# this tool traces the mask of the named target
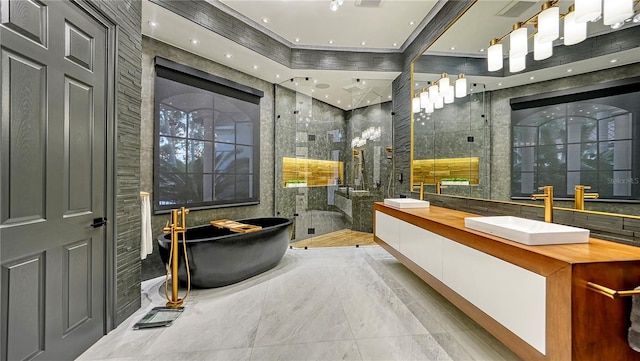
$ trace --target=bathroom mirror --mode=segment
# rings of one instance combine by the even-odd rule
[[[554,42],[553,54],[550,58],[540,61],[533,60],[533,50],[527,55],[525,71],[510,73],[508,57],[509,45],[508,33],[515,22],[527,20],[541,10],[541,2],[477,1],[431,44],[425,44],[426,51],[412,62],[411,93],[407,106],[412,107],[411,100],[447,72],[452,83],[462,72],[467,79],[468,95],[428,115],[418,112],[411,114],[412,191],[417,192],[425,177],[419,163],[425,159],[434,159],[431,169],[434,176],[425,182],[425,191],[434,193],[437,176],[444,177],[451,170],[437,166],[437,159],[467,158],[469,177],[450,176],[449,178],[470,178],[470,184],[449,186],[441,189],[442,194],[523,203],[532,203],[525,197],[513,197],[511,181],[513,152],[511,100],[560,91],[569,91],[621,79],[640,76],[639,38],[640,30],[639,23],[627,22],[619,29],[603,26],[602,21],[587,23],[587,40],[579,44],[568,46],[563,44],[563,20],[560,20],[560,38]],[[486,54],[491,39],[503,37],[504,67],[498,71],[488,72]],[[615,213],[638,214],[633,205],[597,200],[589,200],[586,209]],[[572,193],[569,189],[569,197],[557,200],[556,205],[560,207],[573,208]],[[478,185],[472,184],[475,157],[478,157]],[[529,50],[533,49],[533,26],[528,26]],[[566,14],[571,2],[558,4],[561,14]],[[609,44],[624,44],[614,50]],[[631,177],[638,177],[639,170],[635,170]],[[476,119],[484,115],[484,124]],[[467,142],[468,137],[473,137],[473,142]],[[483,19],[480,27],[477,19]]]

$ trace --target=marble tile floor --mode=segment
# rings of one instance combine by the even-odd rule
[[[77,360],[144,361],[163,360],[446,360],[483,360],[487,361],[520,360],[517,356],[422,281],[379,246],[333,248],[289,249],[280,264],[273,269],[243,282],[217,289],[194,289],[185,301],[185,312],[169,327],[135,330],[131,327],[153,307],[164,305],[164,277],[145,281],[142,286],[143,307],[80,356]]]

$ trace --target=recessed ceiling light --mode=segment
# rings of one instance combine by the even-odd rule
[[[451,46],[450,49],[450,50],[454,50],[457,48],[455,46]]]
[[[397,47],[399,45],[397,43],[393,43],[393,47]]]
[[[567,73],[568,71],[569,73],[573,71],[573,70],[574,69],[571,68],[567,69]]]
[[[190,42],[195,45],[199,44],[200,42],[199,40],[195,39],[191,39]]]
[[[300,42],[300,38],[295,38],[295,42]]]
[[[328,42],[329,44],[333,44],[335,42],[333,40],[329,40]]]
[[[263,17],[262,20],[263,23],[268,23],[269,21],[269,19],[265,17]]]
[[[278,74],[275,75],[276,78],[280,78],[280,75]]]
[[[502,86],[502,83],[498,83],[498,86]]]
[[[255,70],[258,69],[258,65],[254,65],[251,67]]]
[[[337,100],[337,103],[340,104],[341,102],[341,100]]]
[[[157,22],[153,21],[148,21],[148,24],[152,27],[157,27],[160,25]]]
[[[329,95],[325,95],[325,98],[328,99],[329,97]]]
[[[533,76],[532,76],[528,79],[533,80],[536,78]]]
[[[362,83],[364,86],[366,83],[366,81],[363,80]]]
[[[363,45],[366,45],[366,41],[362,41],[361,44],[361,45],[365,46]]]
[[[351,105],[348,105],[348,108],[351,108]]]
[[[367,104],[371,103],[369,102],[371,101],[367,100]]]
[[[228,53],[226,54],[225,55],[226,58],[231,58],[232,56],[232,54]]]
[[[617,59],[612,59],[611,58],[610,63],[615,63],[619,60]]]
[[[409,24],[411,26],[415,24],[414,21],[410,21]]]
[[[482,48],[478,51],[482,52],[485,52],[485,48]]]
[[[391,99],[392,97],[392,95],[388,95],[388,98]]]

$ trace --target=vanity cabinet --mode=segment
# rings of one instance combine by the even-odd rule
[[[377,202],[374,206],[374,233],[376,241],[426,282],[518,354],[526,360],[640,360],[640,355],[627,345],[626,336],[629,323],[630,298],[612,299],[587,289],[585,284],[589,281],[616,289],[632,289],[640,284],[640,248],[591,238],[588,244],[528,246],[465,228],[463,218],[477,215],[433,206],[425,209],[398,209]]]

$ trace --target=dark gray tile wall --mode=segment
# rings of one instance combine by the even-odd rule
[[[468,76],[496,76],[496,72],[489,72],[487,68],[487,60],[484,58],[472,58],[458,57],[424,54],[414,64],[414,73],[448,73],[449,75],[454,77],[458,74],[462,73]]]
[[[403,54],[399,53],[352,52],[348,51],[330,51],[320,50],[292,49],[291,61],[289,67],[296,69],[346,70],[359,71],[379,71],[400,72],[402,69]]]
[[[116,178],[116,198],[115,203],[116,223],[116,310],[115,319],[116,325],[122,322],[140,307],[140,207],[139,202],[140,180],[140,160],[139,156],[140,146],[140,103],[141,55],[142,51],[141,38],[141,2],[130,0],[121,1],[95,0],[90,3],[108,17],[117,27],[116,106]]]
[[[410,192],[411,153],[411,111],[410,107],[411,101],[411,74],[409,70],[405,70],[392,82],[393,92],[393,108],[394,110],[393,123],[393,175],[392,197],[396,197],[400,194],[405,194]],[[399,181],[399,175],[402,175],[403,181]]]

